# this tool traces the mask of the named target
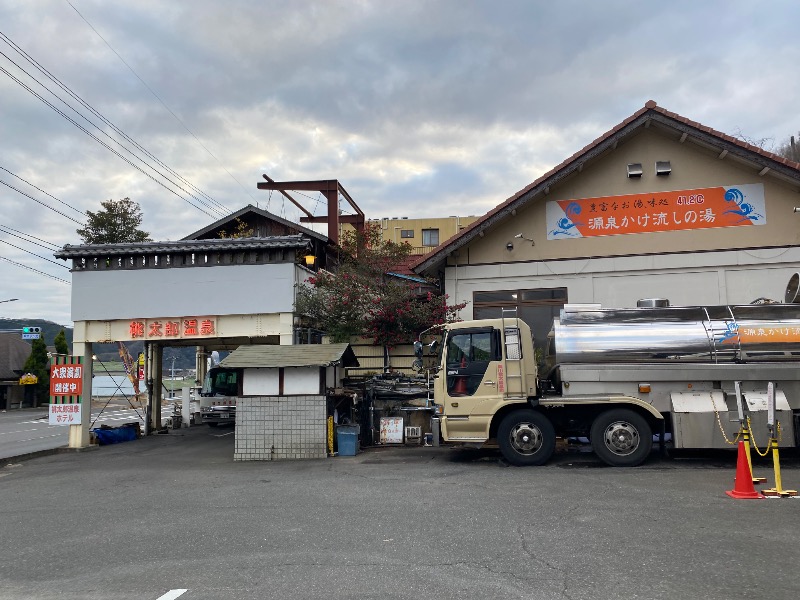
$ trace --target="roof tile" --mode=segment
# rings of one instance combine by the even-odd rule
[[[489,211],[482,217],[476,220],[428,254],[422,256],[408,266],[415,271],[423,264],[439,256],[446,254],[450,246],[462,238],[469,236],[486,221],[504,209],[534,188],[568,167],[589,151],[597,147],[638,119],[648,111],[652,111],[669,118],[736,145],[753,153],[787,166],[798,171],[798,177],[800,181],[800,163],[779,156],[692,120],[658,106],[655,101],[649,100],[644,106],[583,148]]]

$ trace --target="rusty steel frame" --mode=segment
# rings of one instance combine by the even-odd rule
[[[338,245],[338,236],[339,223],[352,223],[358,232],[363,232],[365,224],[365,215],[349,194],[337,180],[297,181],[276,182],[263,173],[262,177],[267,181],[257,183],[257,189],[278,191],[288,199],[307,216],[299,218],[301,223],[326,223],[328,227],[328,237],[331,242]],[[327,198],[327,216],[321,217],[315,217],[287,192],[291,191],[316,191],[321,193]],[[340,194],[355,211],[356,215],[339,215],[339,198]]]

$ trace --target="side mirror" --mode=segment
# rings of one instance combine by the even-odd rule
[[[414,355],[421,358],[423,355],[423,346],[421,342],[422,341],[415,341],[413,345],[414,349]]]

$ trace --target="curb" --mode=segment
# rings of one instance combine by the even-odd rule
[[[100,446],[96,444],[81,448],[71,448],[67,446],[41,450],[13,456],[5,457],[0,460],[7,463],[16,462],[20,462],[41,457],[59,454],[68,454],[92,451],[98,450]]]

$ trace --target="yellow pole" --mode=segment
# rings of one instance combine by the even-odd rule
[[[797,490],[783,490],[782,485],[779,460],[778,442],[776,438],[771,437],[769,442],[772,449],[773,461],[775,477],[775,487],[768,490],[764,490],[763,494],[767,496],[779,496],[784,497],[797,495]]]
[[[753,477],[753,471],[750,447],[750,435],[749,430],[746,424],[742,422],[741,427],[742,436],[744,443],[746,457],[752,480],[754,484],[766,483],[766,477]]]

